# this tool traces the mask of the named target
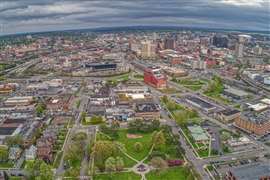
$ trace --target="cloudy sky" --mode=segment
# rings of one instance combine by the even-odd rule
[[[0,0],[0,35],[27,32],[33,32],[57,30],[104,27],[131,26],[141,25],[146,26],[174,26],[197,27],[222,28],[233,29],[256,30],[270,31],[270,0]]]

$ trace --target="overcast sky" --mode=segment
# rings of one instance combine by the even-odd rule
[[[222,28],[231,29],[256,30],[270,31],[270,0],[0,0],[0,35],[27,32],[33,32],[72,29],[106,27],[129,26],[136,26],[140,25],[147,26],[173,26],[196,27]]]

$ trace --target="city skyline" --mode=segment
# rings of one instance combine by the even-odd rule
[[[104,27],[135,26],[169,26],[199,28],[212,28],[229,29],[263,31],[269,31],[269,23],[270,19],[269,8],[269,2],[266,0],[253,0],[249,1],[239,0],[201,0],[183,1],[179,2],[175,0],[163,1],[159,0],[139,1],[134,2],[132,1],[112,0],[108,2],[103,0],[99,1],[88,1],[82,0],[78,1],[70,0],[61,0],[56,2],[51,0],[42,0],[37,2],[30,0],[26,1],[24,0],[20,1],[16,0],[8,1],[5,0],[0,2],[0,35],[33,32],[53,31],[75,29],[89,29]]]

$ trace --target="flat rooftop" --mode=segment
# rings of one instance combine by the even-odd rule
[[[194,141],[207,141],[209,138],[203,129],[199,126],[189,126],[188,128],[191,133],[192,137],[196,140]]]
[[[255,111],[260,111],[264,110],[268,108],[268,105],[261,103],[256,103],[258,104],[251,105],[248,107]]]
[[[240,112],[239,110],[233,109],[226,109],[220,112],[221,113],[226,116],[228,116],[236,114]]]
[[[136,112],[158,112],[159,110],[157,105],[153,103],[140,103],[142,104],[137,104],[136,107]]]
[[[203,108],[212,109],[210,108],[215,108],[215,106],[214,106],[210,103],[207,102],[202,99],[195,96],[187,96],[186,99],[193,102],[197,104]]]
[[[270,121],[270,110],[266,110],[268,111],[264,111],[260,113],[252,112],[247,112],[242,115],[243,119],[253,122],[257,124],[262,124],[266,123]]]
[[[0,135],[12,135],[13,133],[17,128],[18,127],[0,127]]]
[[[248,96],[248,93],[242,90],[234,88],[227,86],[225,90],[224,88],[224,92],[226,92],[236,95],[240,97],[243,97]]]

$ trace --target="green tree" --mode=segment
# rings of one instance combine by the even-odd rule
[[[168,98],[169,97],[165,95],[161,97],[163,98],[161,99],[163,103],[164,102],[166,105],[169,101]]]
[[[122,157],[117,156],[116,159],[115,166],[117,171],[122,171],[124,168],[124,162]]]
[[[80,142],[76,142],[76,144],[74,141],[74,143],[69,145],[67,151],[67,152],[64,158],[67,163],[68,161],[69,166],[74,167],[80,164],[81,160],[82,155],[83,157],[83,152],[84,148],[81,146],[80,145],[81,143]]]
[[[44,113],[46,109],[46,107],[44,103],[38,103],[36,107],[36,113],[38,117],[41,117]]]
[[[119,137],[118,132],[118,127],[115,123],[115,126],[113,122],[113,125],[110,127],[105,124],[100,125],[99,129],[100,129],[101,132],[108,135],[114,139],[114,140],[118,138]]]
[[[166,139],[165,139],[163,131],[158,131],[160,132],[154,132],[152,136],[152,142],[154,146],[154,149],[158,149],[165,145],[166,143]]]
[[[151,124],[153,130],[158,130],[160,126],[160,121],[156,119],[152,121]]]
[[[51,180],[53,179],[53,175],[52,168],[51,166],[47,164],[42,160],[36,159],[38,160],[32,161],[27,161],[25,167],[25,169],[27,173],[28,178],[26,179],[35,180]]]
[[[138,142],[137,141],[134,145],[134,148],[136,152],[140,152],[141,151],[143,147],[142,143]]]
[[[175,119],[177,123],[181,126],[185,126],[187,124],[188,116],[187,118],[187,113],[183,111],[177,111],[179,112],[175,113]]]
[[[105,170],[108,172],[112,172],[116,170],[116,161],[114,157],[109,157],[105,162]]]
[[[17,135],[13,136],[6,137],[5,141],[8,147],[18,146],[18,144],[21,148],[23,145],[23,140],[21,136]]]
[[[49,180],[53,179],[53,176],[52,167],[48,165],[44,162],[42,162],[40,166],[40,179],[43,180]]]
[[[94,145],[92,149],[92,156],[96,159],[94,159],[97,166],[100,170],[104,170],[105,166],[104,165],[105,160],[106,160],[110,157],[114,157],[119,153],[118,148],[116,144],[110,141],[97,141]]]
[[[86,116],[87,115],[86,112],[82,112],[81,115],[81,121],[84,122],[85,122]]]

